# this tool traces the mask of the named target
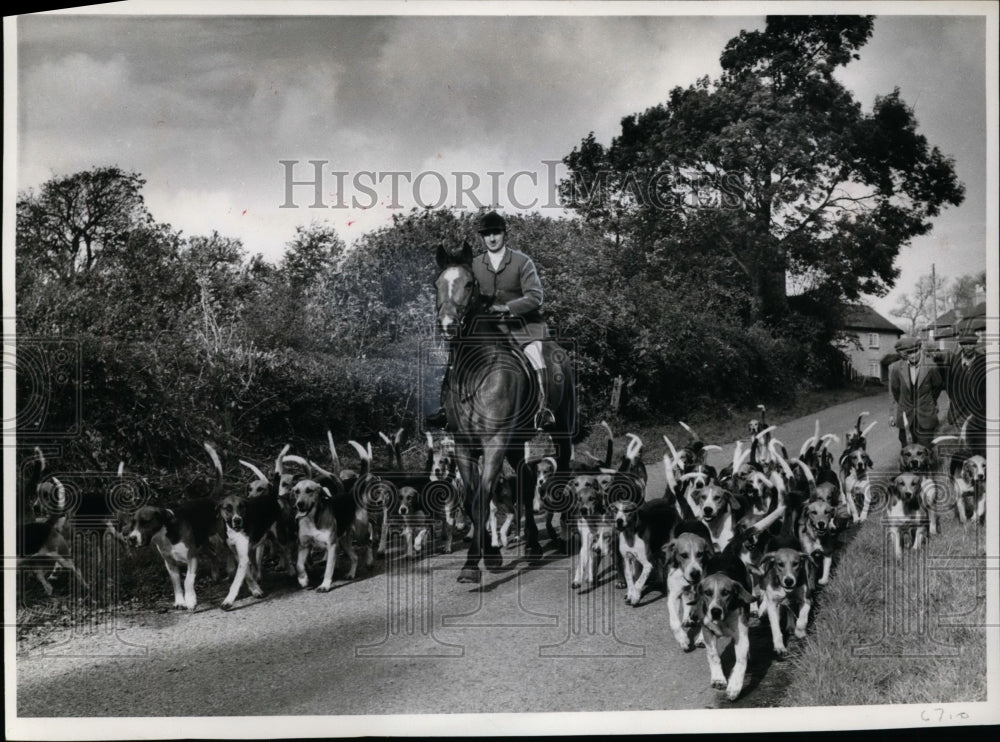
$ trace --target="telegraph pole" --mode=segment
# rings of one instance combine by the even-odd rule
[[[936,344],[939,350],[941,347],[941,343],[938,337],[937,326],[937,320],[938,316],[936,292],[936,266],[932,262],[932,315],[933,317],[931,327],[931,331]]]

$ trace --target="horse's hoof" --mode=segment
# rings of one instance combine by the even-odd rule
[[[498,552],[493,553],[488,553],[483,555],[483,561],[487,568],[492,569],[497,569],[503,565],[503,560],[502,555]]]
[[[529,559],[534,561],[542,558],[543,554],[543,550],[539,544],[535,543],[527,546],[526,548],[526,552]]]
[[[457,579],[457,582],[462,583],[472,583],[477,584],[481,582],[481,573],[479,569],[474,569],[467,568],[462,569]]]

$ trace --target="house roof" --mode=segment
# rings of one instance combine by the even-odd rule
[[[981,302],[971,307],[959,310],[952,309],[940,315],[934,323],[926,325],[920,330],[923,335],[933,329],[937,338],[945,338],[958,335],[965,331],[974,331],[978,329],[985,329],[985,322],[986,302]]]
[[[853,330],[878,331],[895,334],[901,336],[905,332],[867,305],[858,304],[856,305],[845,305],[843,315],[843,323],[844,329]]]

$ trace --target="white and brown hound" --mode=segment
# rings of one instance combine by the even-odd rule
[[[128,541],[137,549],[152,544],[162,558],[174,590],[174,607],[193,611],[198,603],[195,588],[198,566],[203,559],[207,559],[214,574],[215,569],[214,560],[213,537],[218,537],[219,525],[216,503],[211,497],[199,497],[186,500],[171,508],[143,506],[134,513],[129,526]],[[213,494],[219,495],[222,485],[222,467],[214,448],[206,442],[204,446],[214,465],[216,476]],[[182,565],[187,567],[182,587],[180,572]]]
[[[794,619],[794,625],[786,628],[798,638],[805,638],[815,590],[817,566],[812,556],[804,552],[797,542],[791,541],[765,553],[761,561],[762,602],[768,617],[772,636],[773,650],[777,656],[784,656],[787,651],[782,631],[781,615],[784,607],[790,625]]]
[[[442,498],[434,498],[443,500],[444,522],[444,548],[446,553],[453,552],[453,535],[456,530],[461,536],[467,533],[471,524],[467,518],[465,509],[466,487],[457,465],[457,459],[454,439],[448,435],[443,436],[436,444],[431,433],[426,431],[428,477],[430,482],[441,482],[443,486],[449,487]]]
[[[215,502],[209,498],[197,498],[184,501],[172,508],[143,506],[133,514],[129,528],[128,539],[132,546],[139,548],[152,544],[161,556],[173,587],[175,608],[185,608],[193,611],[197,605],[195,585],[199,563],[204,559],[211,561],[214,557],[211,541],[218,530],[218,517]],[[182,565],[187,567],[182,587],[180,574]]]
[[[584,585],[591,586],[595,583],[600,561],[603,556],[612,555],[611,536],[612,525],[606,514],[602,489],[596,476],[591,473],[579,473],[569,479],[567,486],[574,505],[573,521],[580,540],[580,546],[572,586],[578,588]]]
[[[887,513],[888,527],[897,561],[902,559],[902,534],[907,531],[911,534],[913,550],[918,550],[928,538],[929,524],[928,509],[933,509],[933,494],[928,492],[927,481],[922,473],[911,472],[902,472],[893,479]],[[931,507],[927,508],[930,500]]]
[[[667,572],[667,596],[669,624],[674,637],[685,651],[692,649],[695,639],[701,628],[701,614],[695,609],[700,597],[698,590],[711,558],[715,553],[710,532],[702,521],[690,517],[677,524],[665,549]]]
[[[966,526],[970,521],[968,509],[972,511],[973,520],[981,520],[985,517],[986,499],[986,460],[984,456],[975,453],[969,448],[967,440],[967,431],[972,415],[964,422],[959,436],[947,435],[938,437],[933,440],[933,445],[937,446],[946,441],[957,440],[960,448],[951,455],[949,463],[949,474],[957,512],[961,523]]]
[[[262,597],[264,593],[259,584],[262,574],[262,561],[264,549],[268,539],[278,541],[278,524],[283,515],[282,505],[273,487],[260,487],[262,472],[257,469],[258,479],[250,483],[248,489],[255,496],[228,495],[219,503],[218,510],[225,530],[226,542],[237,563],[236,572],[227,595],[222,604],[223,609],[228,610],[233,607],[243,583],[245,580],[253,597]],[[253,466],[247,462],[240,462],[247,466]]]
[[[804,552],[813,556],[822,555],[822,574],[817,583],[824,586],[829,582],[834,552],[839,544],[837,524],[837,509],[825,500],[815,499],[809,501],[805,506],[800,517],[798,535]]]
[[[857,448],[847,453],[841,462],[842,471],[846,471],[846,475],[842,478],[845,498],[849,502],[853,502],[857,512],[857,504],[860,498],[862,504],[860,512],[854,522],[866,522],[872,499],[871,484],[869,476],[873,463],[866,450],[862,448]]]
[[[716,484],[711,483],[706,486],[695,489],[689,501],[696,518],[700,519],[709,529],[714,547],[718,551],[723,551],[735,535],[735,525],[742,513],[737,513],[734,508],[734,495]]]
[[[708,574],[701,581],[699,588],[699,608],[702,618],[701,638],[705,645],[709,664],[712,688],[725,689],[727,698],[734,702],[741,694],[749,657],[749,607],[753,600],[748,570],[737,552],[741,545],[738,537],[732,541],[726,550],[712,558],[707,568]],[[720,642],[727,638],[732,639],[735,655],[735,662],[727,681],[721,662]]]

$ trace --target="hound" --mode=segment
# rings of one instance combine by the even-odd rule
[[[406,545],[406,558],[412,558],[422,551],[423,540],[427,537],[430,518],[420,493],[412,487],[405,486],[400,489],[398,513],[403,521],[403,534]]]
[[[846,474],[843,478],[843,492],[848,502],[853,502],[856,512],[858,499],[862,499],[862,508],[854,522],[866,522],[872,499],[869,471],[874,465],[866,450],[857,448],[847,453],[841,461],[842,472],[846,470]]]
[[[627,589],[625,603],[635,606],[639,603],[648,580],[655,573],[662,584],[662,551],[669,538],[676,514],[672,503],[664,498],[643,503],[643,493],[636,477],[630,487],[625,484],[629,475],[622,473],[620,482],[614,482],[611,490],[615,498],[610,504],[609,508],[616,532],[621,577]],[[636,577],[636,567],[640,569]]]
[[[443,498],[445,553],[453,553],[453,530],[457,529],[460,534],[465,534],[469,529],[470,524],[465,518],[465,504],[466,488],[457,465],[454,439],[449,436],[443,436],[436,445],[432,434],[428,431],[426,437],[428,455],[427,460],[428,478],[430,482],[440,482],[448,488],[444,493]]]
[[[152,544],[161,556],[173,587],[175,608],[185,608],[193,612],[197,605],[195,587],[198,565],[202,558],[212,559],[211,539],[218,529],[218,517],[215,504],[210,498],[198,498],[182,502],[173,508],[143,506],[133,514],[129,527],[128,540],[132,546],[139,548]],[[187,566],[182,588],[180,569],[183,564]]]
[[[84,590],[90,589],[71,557],[69,545],[61,529],[65,519],[65,509],[66,499],[64,486],[55,478],[45,482],[40,481],[46,467],[46,460],[40,448],[36,447],[29,468],[23,492],[17,500],[18,567],[31,569],[48,597],[52,597],[54,590],[45,574],[50,565],[53,573],[60,567],[72,572]],[[45,520],[29,520],[25,512],[28,499],[32,501],[50,499],[56,506]]]
[[[928,538],[927,496],[924,475],[913,472],[902,472],[894,478],[890,495],[887,513],[888,521],[888,529],[893,543],[895,556],[898,562],[902,557],[902,534],[904,530],[912,533],[912,549],[917,551]]]
[[[699,588],[699,608],[702,618],[701,638],[705,645],[709,664],[712,688],[726,689],[726,697],[733,702],[741,693],[749,657],[749,607],[753,600],[748,570],[738,554],[741,545],[739,537],[732,540],[725,550],[711,559],[706,569],[708,573],[701,581]],[[723,638],[730,638],[734,643],[735,663],[727,681],[721,662],[719,644]]]
[[[670,540],[665,548],[667,572],[667,597],[669,624],[674,637],[686,652],[693,648],[695,637],[701,628],[700,613],[693,610],[699,598],[698,589],[702,578],[706,573],[710,558],[715,554],[710,532],[703,522],[696,519],[688,518],[675,524]]]
[[[937,490],[932,477],[937,470],[938,466],[937,458],[932,449],[920,443],[913,442],[901,447],[899,466],[901,472],[917,473],[922,475],[921,494],[921,500],[924,504],[923,511],[928,518],[929,526],[929,534],[938,534],[937,512],[935,502],[937,498]],[[905,432],[910,430],[907,415],[904,411],[903,416]]]
[[[969,416],[964,423],[959,436],[948,435],[935,438],[932,443],[936,446],[945,441],[958,440],[960,449],[951,456],[949,466],[949,474],[956,501],[956,508],[961,524],[966,525],[970,520],[965,506],[970,505],[975,519],[980,520],[985,517],[986,497],[985,483],[986,479],[986,459],[981,455],[973,453],[967,442],[967,428],[973,416]]]
[[[822,500],[816,499],[810,501],[805,507],[799,522],[798,536],[805,553],[815,556],[822,555],[822,575],[818,581],[818,585],[826,585],[829,581],[833,554],[838,543],[838,535],[836,523],[836,507]]]
[[[572,587],[578,588],[585,584],[589,586],[595,583],[601,557],[611,553],[611,530],[610,523],[606,518],[601,488],[596,476],[584,473],[571,477],[567,485],[574,502],[574,524],[580,539],[580,547]]]
[[[390,527],[390,515],[398,509],[398,490],[390,483],[385,482],[379,477],[372,473],[372,451],[370,442],[365,447],[353,440],[348,442],[359,455],[361,470],[349,485],[345,485],[345,490],[366,512],[370,529],[369,540],[378,539],[376,553],[381,557],[387,552]]]
[[[794,628],[788,627],[799,638],[805,638],[815,590],[817,566],[812,556],[803,550],[796,540],[780,545],[763,556],[760,565],[762,576],[762,602],[768,617],[772,636],[773,650],[778,657],[784,656],[787,652],[782,631],[781,620],[782,608],[786,608],[789,624],[794,619]]]
[[[561,534],[556,529],[554,523],[555,511],[545,506],[548,500],[547,496],[549,487],[553,485],[558,467],[555,457],[546,456],[536,460],[531,456],[530,443],[525,441],[525,465],[532,466],[535,474],[535,485],[533,507],[535,513],[545,512],[545,527],[549,539],[557,544],[563,540]],[[565,525],[565,518],[560,515],[560,526]]]
[[[934,452],[928,446],[915,442],[911,442],[902,447],[900,453],[899,465],[900,471],[906,472],[927,473],[933,472],[936,467]],[[909,431],[909,423],[907,414],[903,412],[904,431]]]
[[[735,524],[742,515],[742,507],[738,512],[734,505],[735,495],[715,484],[709,484],[694,491],[692,509],[696,517],[704,523],[709,529],[714,547],[719,551],[723,551],[735,535]]]
[[[326,487],[311,479],[303,479],[296,483],[292,490],[298,528],[299,551],[296,566],[299,585],[303,588],[308,587],[309,581],[305,568],[306,560],[312,548],[317,547],[326,550],[324,577],[316,591],[326,592],[332,589],[332,579],[335,569],[338,542],[351,562],[345,579],[351,580],[355,578],[359,560],[352,543],[352,536],[357,535],[366,545],[366,566],[370,568],[372,562],[371,551],[367,544],[368,526],[367,513],[361,505],[356,506],[353,497],[343,492],[334,494]]]
[[[969,456],[959,467],[955,466],[958,462],[953,462],[952,473],[952,480],[956,497],[956,506],[960,520],[963,524],[967,524],[970,519],[966,510],[967,498],[972,498],[972,518],[981,522],[985,518],[986,500],[986,459],[982,456],[977,454]]]
[[[222,604],[224,610],[232,609],[245,579],[254,597],[263,597],[263,591],[258,584],[262,574],[262,560],[264,548],[268,539],[278,540],[278,525],[283,515],[282,504],[273,488],[264,480],[265,487],[261,487],[262,473],[250,463],[240,461],[260,477],[248,485],[248,492],[254,492],[255,496],[228,495],[217,505],[226,536],[226,541],[237,562],[237,569],[229,591]]]
[[[760,410],[760,418],[751,419],[748,424],[749,437],[754,438],[757,436],[767,427],[765,421],[766,409],[763,404],[759,404],[755,407]]]
[[[162,558],[172,584],[174,593],[174,607],[193,611],[197,604],[195,585],[198,565],[203,557],[209,559],[210,566],[213,555],[212,538],[218,533],[218,514],[214,499],[207,497],[199,497],[182,502],[172,509],[150,506],[141,507],[133,514],[129,527],[128,539],[130,544],[138,548],[153,544]],[[216,471],[216,480],[213,491],[216,495],[220,492],[222,484],[222,467],[214,448],[206,442],[204,446],[212,461]],[[186,572],[182,588],[179,568],[186,564]]]
[[[846,461],[849,456],[855,451],[859,450],[865,452],[867,451],[867,435],[878,422],[873,420],[863,431],[861,427],[862,418],[870,414],[867,410],[859,414],[854,430],[845,431],[844,443],[845,447],[840,459],[841,473],[842,478],[846,477],[850,469],[850,465]]]
[[[277,519],[266,531],[255,556],[257,565],[259,580],[263,561],[263,551],[269,544],[273,545],[277,552],[278,563],[277,567],[278,571],[285,571],[290,576],[296,576],[294,553],[297,545],[297,525],[295,521],[294,509],[289,497],[278,497],[279,469],[276,467],[273,477],[269,479],[254,463],[242,459],[238,462],[257,477],[247,484],[245,497],[249,500],[271,501],[277,505]],[[264,509],[271,506],[254,505],[251,507]]]

